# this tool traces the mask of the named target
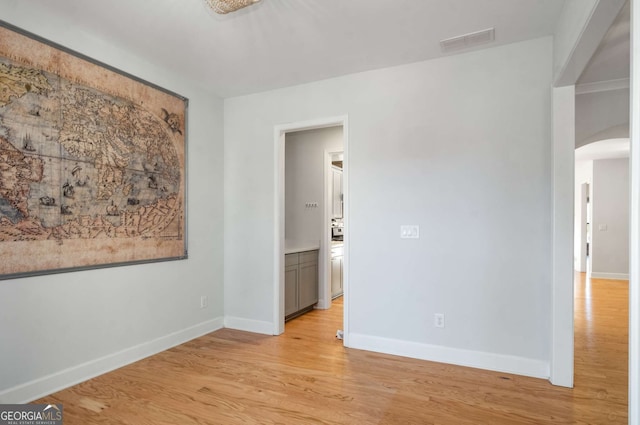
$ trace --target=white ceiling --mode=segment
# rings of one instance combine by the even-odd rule
[[[630,74],[630,4],[627,2],[601,42],[598,48],[578,80],[578,84],[586,84],[605,81],[609,81],[629,78]]]
[[[138,55],[146,60],[204,85],[223,97],[239,95],[329,78],[350,73],[441,57],[439,40],[495,26],[496,41],[483,48],[551,35],[565,0],[263,0],[258,4],[229,15],[219,16],[210,11],[203,0],[119,0],[99,1],[77,0],[29,0],[30,5],[45,14],[61,14],[74,22],[73,31],[94,35]]]
[[[629,90],[630,64],[630,5],[628,0],[606,34],[578,80],[577,94],[583,87],[587,91],[576,97],[576,136],[583,135],[576,140],[576,160],[629,157]],[[592,130],[598,130],[591,134]]]

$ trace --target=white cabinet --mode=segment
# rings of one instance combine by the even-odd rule
[[[343,246],[337,246],[332,248],[331,257],[331,294],[332,298],[340,297],[343,293]]]
[[[343,170],[337,167],[332,166],[332,218],[343,218]]]

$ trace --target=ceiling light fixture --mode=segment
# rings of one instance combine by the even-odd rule
[[[221,14],[225,14],[236,11],[243,8],[255,4],[261,0],[205,0],[208,4],[216,13]]]

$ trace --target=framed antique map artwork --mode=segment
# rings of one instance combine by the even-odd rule
[[[0,279],[89,268],[186,258],[186,117],[188,100],[180,96],[18,29],[0,20]]]

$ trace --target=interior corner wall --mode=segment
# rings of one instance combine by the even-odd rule
[[[0,281],[0,403],[19,403],[26,402],[219,328],[223,322],[223,100],[184,79],[143,61],[141,57],[112,45],[108,40],[95,39],[77,31],[72,20],[38,12],[37,5],[24,2],[15,2],[1,11],[3,20],[189,98],[187,146],[187,201],[188,259]],[[200,309],[201,295],[208,296],[208,308]]]
[[[324,205],[325,159],[325,152],[338,152],[343,150],[343,127],[329,127],[317,129],[287,133],[285,139],[285,238],[298,241],[318,241],[322,238]],[[304,205],[309,202],[316,202],[318,206],[310,209]]]
[[[593,161],[592,220],[592,248],[591,260],[592,278],[629,279],[629,161],[627,157],[622,159],[605,159]]]
[[[348,115],[349,214],[347,299],[349,311],[349,343],[351,347],[549,378],[551,311],[551,128],[552,38],[544,38],[418,63],[367,72],[225,100],[225,314],[240,318],[260,329],[273,329],[274,287],[276,172],[274,128],[282,124]],[[401,224],[420,225],[420,239],[408,240],[399,238]],[[433,326],[434,313],[446,314],[446,328],[438,329]]]

